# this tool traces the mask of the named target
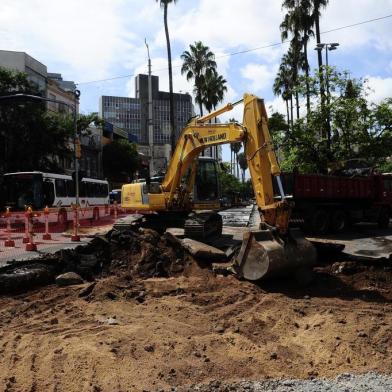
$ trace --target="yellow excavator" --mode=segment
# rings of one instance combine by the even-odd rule
[[[196,238],[207,238],[213,235],[219,235],[222,230],[222,219],[216,210],[210,210],[215,201],[200,203],[192,199],[197,170],[200,163],[199,154],[207,147],[238,142],[243,142],[255,196],[261,219],[260,229],[245,232],[242,244],[233,264],[233,268],[239,276],[248,280],[256,281],[264,277],[286,274],[311,267],[316,259],[316,251],[312,244],[304,238],[298,229],[289,229],[289,219],[292,206],[285,196],[280,177],[280,168],[274,150],[268,127],[268,118],[263,100],[251,94],[245,94],[242,100],[227,105],[205,116],[193,119],[182,131],[162,183],[135,183],[122,185],[122,207],[140,212],[156,212],[148,215],[160,220],[160,224],[170,226],[176,218],[185,216],[184,233],[186,237]],[[239,103],[244,103],[243,124],[234,122],[228,123],[211,123],[210,120],[230,110]],[[273,179],[277,181],[280,195],[278,199],[274,198]]]

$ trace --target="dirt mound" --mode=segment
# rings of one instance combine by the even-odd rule
[[[52,283],[56,275],[72,271],[82,276],[85,280],[90,281],[98,277],[103,277],[114,275],[131,280],[175,276],[185,272],[194,261],[194,260],[173,237],[167,234],[161,235],[156,231],[149,229],[136,229],[123,231],[111,230],[104,236],[97,236],[86,246],[79,246],[73,250],[62,250],[53,255],[44,256],[37,261],[16,263],[0,269],[0,293],[22,292],[40,286]]]

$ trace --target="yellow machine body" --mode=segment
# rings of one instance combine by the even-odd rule
[[[237,260],[238,273],[245,278],[252,280],[259,279],[273,269],[276,275],[277,265],[288,271],[287,265],[310,265],[315,259],[315,249],[297,234],[289,235],[288,226],[291,206],[285,198],[280,179],[280,168],[274,150],[268,127],[268,118],[263,100],[251,94],[245,94],[242,100],[244,107],[242,124],[236,123],[210,123],[209,120],[232,109],[234,105],[230,104],[201,118],[196,118],[185,127],[180,136],[162,184],[152,183],[148,185],[144,183],[127,184],[122,187],[122,207],[131,209],[157,211],[189,211],[194,207],[192,203],[192,192],[195,181],[198,157],[201,151],[207,147],[238,142],[243,142],[257,205],[261,214],[263,230],[267,230],[268,242],[264,236],[251,236],[244,240],[243,247]],[[273,187],[273,177],[277,180],[282,200],[275,201]],[[264,261],[256,260],[262,252]],[[263,246],[263,241],[269,246]],[[257,245],[250,246],[256,241]],[[259,237],[265,239],[257,241]],[[290,262],[279,262],[283,260]]]

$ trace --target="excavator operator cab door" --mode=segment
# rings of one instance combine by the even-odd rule
[[[198,210],[203,210],[220,209],[220,192],[218,162],[214,159],[210,157],[201,157],[198,158],[198,163],[195,180],[195,183],[193,191],[193,209]]]

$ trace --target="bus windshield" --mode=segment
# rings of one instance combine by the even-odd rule
[[[4,204],[14,210],[24,210],[26,206],[31,206],[34,208],[41,208],[42,190],[42,175],[37,173],[19,173],[17,174],[8,174],[4,175]]]

